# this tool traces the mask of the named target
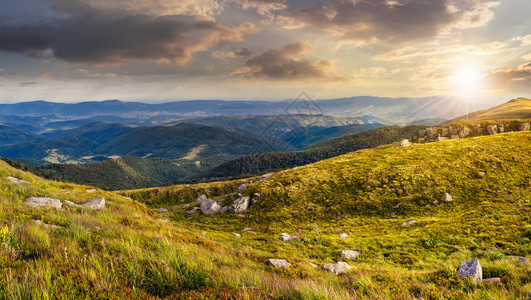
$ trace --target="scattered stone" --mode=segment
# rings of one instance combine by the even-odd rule
[[[334,264],[330,263],[323,266],[323,269],[328,271],[337,276],[343,274],[348,270],[352,268],[351,266],[344,262],[338,262]]]
[[[273,174],[269,173],[270,174],[266,174],[262,175],[261,179],[262,181],[267,179],[273,176]]]
[[[95,199],[83,204],[82,206],[86,208],[88,208],[96,210],[100,210],[105,208],[106,207],[105,203],[105,199],[103,197]]]
[[[438,133],[437,129],[435,128],[427,128],[426,131],[427,137],[431,139],[433,139],[437,137]]]
[[[75,207],[73,208],[81,207],[82,207],[82,206],[70,201],[66,200],[65,199],[64,204],[70,207]]]
[[[426,207],[424,208],[429,208],[431,206],[428,204],[424,206]]]
[[[349,259],[353,260],[357,259],[357,258],[360,254],[360,252],[358,251],[347,250],[343,250],[340,254],[340,257],[344,259]]]
[[[344,233],[343,233],[339,235],[339,238],[344,239],[350,238],[348,237],[351,235]]]
[[[524,257],[516,256],[508,256],[508,258],[516,260],[518,260],[519,263],[524,264],[529,264],[531,261],[531,260],[528,259]]]
[[[232,232],[231,234],[236,237],[241,238],[241,234]]]
[[[158,211],[158,213],[168,213],[168,209],[164,208],[159,208]]]
[[[531,127],[530,123],[520,123],[518,126],[518,130],[521,131],[527,131],[531,129]]]
[[[397,147],[405,147],[410,146],[412,145],[410,141],[407,139],[403,139],[402,141],[398,143]]]
[[[161,222],[166,223],[170,220],[167,219],[157,219]]]
[[[260,197],[260,193],[254,193],[253,196],[258,197]]]
[[[497,277],[493,278],[485,279],[484,278],[483,283],[491,282],[492,283],[501,283],[503,282],[501,278]]]
[[[181,207],[186,208],[187,208],[191,206],[191,204],[187,203],[189,204],[185,204]]]
[[[241,232],[245,232],[250,231],[253,229],[251,228],[245,228],[241,230],[243,231]]]
[[[443,202],[444,201],[448,202],[453,201],[453,198],[450,194],[446,193],[445,193],[443,198]]]
[[[481,171],[480,170],[479,175],[484,177],[484,175],[485,177],[487,173],[483,171]]]
[[[206,200],[203,199],[200,205],[200,210],[201,210],[203,214],[207,215],[216,214],[220,212],[221,208],[221,206],[216,202],[210,199],[206,199]]]
[[[41,225],[45,227],[43,228],[49,228],[56,229],[61,228],[63,227],[51,224],[48,224],[41,221],[40,220],[30,219],[29,222],[34,224],[37,225]]]
[[[243,212],[248,211],[248,210],[250,206],[250,197],[248,196],[244,196],[246,197],[242,197],[234,201],[234,204],[229,207],[229,211],[236,213],[240,213]]]
[[[244,191],[246,188],[247,190],[247,185],[245,184],[243,184],[239,186],[238,191],[240,193]]]
[[[487,128],[486,128],[489,135],[497,134],[498,132],[498,126],[496,125],[488,125]]]
[[[9,176],[6,178],[8,179],[13,183],[17,184],[18,185],[29,183],[28,181],[13,177]]]
[[[477,284],[481,284],[482,280],[482,268],[477,258],[473,258],[473,259],[463,262],[460,266],[458,271],[458,275],[462,277],[471,278]]]
[[[415,220],[412,220],[405,222],[401,225],[404,226],[409,226],[417,223],[419,221]]]
[[[190,210],[186,211],[187,214],[192,214],[200,210],[200,207],[195,207]]]
[[[319,265],[309,262],[309,265],[314,268],[318,268],[319,266]]]
[[[298,210],[296,209],[292,209],[292,213],[298,213]]]
[[[267,264],[275,268],[288,268],[292,265],[284,259],[268,259],[268,260]]]
[[[299,237],[297,236],[293,236],[286,233],[282,233],[279,239],[280,239],[280,241],[286,242],[294,240],[299,240]]]
[[[48,198],[44,197],[30,197],[25,200],[25,203],[30,206],[35,208],[46,207],[53,207],[57,209],[61,209],[62,205],[61,201],[57,199]]]
[[[257,235],[257,233],[253,231],[247,231],[247,233],[255,235]]]
[[[97,189],[87,189],[86,192],[89,193],[93,193],[97,192]]]
[[[466,138],[470,133],[470,129],[466,126],[464,126],[459,132],[458,134],[459,138]]]
[[[447,140],[449,140],[449,138],[447,137],[438,137],[434,140],[437,142]]]

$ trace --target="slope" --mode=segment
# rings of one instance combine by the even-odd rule
[[[494,107],[486,110],[482,110],[471,113],[451,120],[446,123],[466,121],[492,120],[499,119],[522,119],[531,118],[531,99],[523,98],[518,98],[510,100],[509,102]]]
[[[45,140],[44,138],[36,134],[30,133],[17,129],[7,126],[0,124],[0,146],[8,145],[31,141],[37,142]]]
[[[49,139],[58,139],[70,136],[78,136],[86,138],[100,144],[102,144],[111,140],[140,129],[142,127],[117,123],[107,122],[96,122],[76,128],[64,130],[55,130],[42,133],[41,135]]]

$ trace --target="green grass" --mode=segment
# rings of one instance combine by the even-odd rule
[[[121,192],[137,200],[146,201],[149,206],[110,192],[85,193],[88,187],[44,180],[0,162],[0,297],[4,299],[161,299],[500,299],[511,298],[528,299],[531,295],[531,275],[528,265],[520,264],[507,255],[529,256],[531,252],[531,206],[531,155],[528,150],[531,143],[531,132],[518,132],[404,147],[383,146],[337,157],[310,165],[276,173],[268,180],[251,179]],[[189,219],[182,204],[190,202],[203,192],[217,200],[232,201],[238,185],[253,180],[244,194],[261,193],[259,202],[242,218],[232,214],[205,216],[197,213]],[[22,202],[27,196],[46,196],[81,203],[104,195],[108,208],[99,212],[80,209],[31,209]],[[486,276],[501,277],[505,283],[476,285],[455,275],[459,264],[470,257],[479,257]],[[348,262],[357,268],[338,277],[309,266],[310,262],[321,265],[339,260],[339,252],[347,249],[361,251],[358,261]],[[291,269],[279,270],[266,266],[267,258],[286,258],[292,265]],[[281,232],[300,235],[302,241],[285,243],[277,240]],[[454,196],[454,201],[441,206],[433,205],[446,191]],[[63,228],[53,229],[30,224],[28,219],[39,219]],[[7,180],[8,175],[31,181],[29,185],[16,186]],[[250,226],[256,234],[246,233],[239,239],[230,234]],[[171,213],[162,216],[149,208],[168,207]],[[411,219],[420,221],[415,225],[406,228],[400,224]],[[350,239],[338,239],[338,233],[350,233]]]

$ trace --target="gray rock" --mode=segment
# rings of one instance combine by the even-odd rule
[[[452,135],[451,134],[450,139],[459,139],[459,135]]]
[[[480,170],[479,175],[483,177],[487,175],[487,173],[483,171],[481,171]]]
[[[516,256],[509,256],[506,258],[517,260],[519,263],[524,264],[529,264],[531,261],[531,260],[528,259],[524,257]]]
[[[224,213],[228,211],[229,210],[229,206],[226,206],[222,207],[219,211],[219,213]]]
[[[447,137],[438,137],[434,140],[437,142],[447,140],[449,140],[449,138]]]
[[[252,228],[245,228],[241,230],[243,231],[242,232],[252,231]]]
[[[254,193],[253,196],[256,197],[260,197],[260,193]]]
[[[437,137],[438,135],[438,130],[435,128],[427,128],[426,131],[427,137],[431,139],[433,139]]]
[[[459,138],[466,138],[470,133],[470,129],[466,126],[462,126],[464,127],[460,130],[458,134]]]
[[[97,189],[87,189],[86,192],[89,193],[93,193],[97,192]]]
[[[268,259],[268,260],[267,264],[275,268],[288,268],[292,265],[284,259]]]
[[[449,129],[447,128],[441,128],[441,136],[445,137],[449,135]]]
[[[187,214],[192,214],[200,210],[200,207],[195,207],[190,210],[186,211]]]
[[[337,276],[343,274],[350,269],[352,269],[352,267],[346,263],[344,262],[338,262],[334,264],[330,263],[323,266],[323,269],[328,271]]]
[[[473,259],[463,262],[460,266],[458,270],[458,275],[462,277],[470,278],[477,284],[481,284],[482,282],[482,268],[477,258],[473,258]]]
[[[496,125],[488,125],[486,128],[489,135],[492,135],[498,133],[498,126]]]
[[[202,204],[204,201],[209,200],[206,195],[202,195],[198,197],[195,202],[199,204]]]
[[[83,207],[92,209],[96,210],[100,210],[105,208],[106,207],[105,202],[105,200],[102,196],[101,198],[97,198],[88,202],[87,202],[82,205]]]
[[[45,228],[49,228],[56,229],[61,228],[63,227],[51,224],[43,223],[42,221],[33,219],[30,219],[29,222],[34,224],[37,225],[41,225]]]
[[[503,282],[501,278],[497,277],[493,278],[485,279],[484,278],[483,283],[491,282],[492,283],[501,283]]]
[[[210,199],[202,199],[202,201],[200,205],[200,210],[201,210],[203,214],[208,215],[215,214],[219,213],[222,207],[216,202]]]
[[[270,174],[266,174],[262,175],[261,179],[262,181],[267,179],[273,176],[273,174],[269,173]]]
[[[250,205],[250,197],[248,196],[244,196],[246,197],[242,197],[234,201],[234,204],[229,207],[229,209],[231,212],[238,213],[245,212],[249,209]]]
[[[453,127],[454,126],[449,126],[448,128],[450,135],[457,135],[459,132],[459,128]]]
[[[67,206],[76,208],[78,207],[82,207],[82,206],[70,201],[66,200],[65,199],[64,204]]]
[[[349,259],[353,260],[357,259],[357,258],[360,254],[360,252],[358,251],[347,250],[343,250],[340,254],[340,257],[344,259]]]
[[[279,239],[280,239],[280,241],[286,242],[294,240],[299,240],[299,237],[297,236],[293,236],[286,233],[282,233]]]
[[[426,134],[426,130],[419,130],[419,133],[418,133],[421,138],[426,136],[427,132]]]
[[[419,221],[415,220],[412,220],[405,222],[401,225],[404,226],[409,226],[417,223]]]
[[[158,213],[168,213],[168,209],[164,208],[159,208],[158,211]]]
[[[29,183],[28,181],[13,177],[9,176],[6,178],[8,179],[12,182],[18,185]]]
[[[446,193],[445,193],[443,197],[443,201],[449,202],[454,200],[453,199],[453,198],[450,194]]]
[[[518,130],[521,131],[527,131],[531,129],[531,127],[530,123],[526,123],[528,122],[524,123],[520,123],[518,126]]]
[[[42,197],[30,197],[25,200],[25,203],[30,206],[35,208],[48,207],[53,207],[57,209],[61,209],[62,205],[61,201],[57,199]]]
[[[231,234],[236,237],[241,238],[241,234],[232,232]]]
[[[243,184],[239,186],[238,191],[240,193],[244,191],[246,188],[247,190],[247,185],[245,184]]]
[[[187,208],[191,206],[191,204],[189,203],[187,204],[185,204],[181,207],[186,208]]]
[[[397,146],[400,147],[405,147],[410,146],[412,145],[410,141],[408,139],[404,139],[400,142],[399,142]]]
[[[339,235],[339,238],[344,239],[350,238],[348,237],[351,235],[344,233],[343,233]]]
[[[309,265],[314,268],[319,268],[319,265],[309,262]]]

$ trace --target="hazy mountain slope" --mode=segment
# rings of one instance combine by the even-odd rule
[[[31,133],[27,132],[7,126],[0,124],[0,146],[3,146],[13,144],[30,141],[34,141],[36,142],[44,140],[44,138],[36,134]]]
[[[97,122],[82,126],[77,128],[65,130],[58,130],[46,132],[41,134],[43,136],[50,139],[57,139],[69,136],[80,136],[88,139],[100,144],[102,144],[116,138],[134,131],[141,129],[141,127],[130,125],[116,123],[104,122]]]
[[[217,128],[204,126],[197,126],[189,128],[183,128],[179,126],[157,126],[136,131],[120,137],[104,144],[96,149],[95,152],[101,154],[127,156],[132,155],[141,157],[146,156],[176,159],[184,157],[194,149],[202,145],[206,145],[205,149],[196,156],[200,157],[207,157],[222,154],[228,157],[236,157],[251,153],[257,153],[271,151],[273,143],[257,138]]]
[[[471,121],[503,119],[524,119],[531,118],[531,99],[521,98],[516,98],[508,102],[494,107],[486,110],[482,110],[471,113],[451,120],[446,123],[465,121]]]

